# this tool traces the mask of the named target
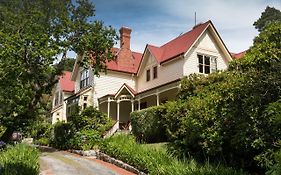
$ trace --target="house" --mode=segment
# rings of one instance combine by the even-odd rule
[[[116,55],[117,59],[106,63],[108,69],[107,74],[103,73],[98,77],[93,75],[91,69],[85,69],[79,66],[78,62],[82,59],[82,55],[77,56],[71,78],[74,83],[74,94],[65,99],[66,107],[66,116],[63,116],[64,119],[71,115],[74,107],[79,106],[83,109],[88,106],[92,105],[98,108],[112,118],[117,121],[117,128],[123,128],[130,120],[130,112],[152,106],[156,106],[169,100],[174,100],[179,89],[180,85],[180,79],[184,76],[194,73],[203,74],[208,74],[220,70],[225,70],[232,59],[232,57],[211,21],[207,21],[194,27],[189,31],[181,35],[161,46],[155,46],[147,44],[143,53],[134,52],[130,49],[131,29],[123,26],[120,30],[120,48],[114,48],[113,51]]]
[[[56,121],[67,121],[66,114],[66,104],[65,99],[66,99],[72,95],[74,94],[74,83],[75,82],[71,81],[71,72],[65,71],[64,71],[62,75],[59,77],[59,81],[58,82],[55,86],[52,92],[52,111],[51,109],[52,117],[52,121],[53,125]]]

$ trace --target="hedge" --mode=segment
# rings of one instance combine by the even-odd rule
[[[138,140],[150,143],[160,142],[167,141],[167,138],[164,126],[163,127],[162,116],[165,112],[165,107],[163,106],[153,106],[155,107],[150,107],[139,111],[135,111],[131,113],[131,119],[132,131],[135,136]]]

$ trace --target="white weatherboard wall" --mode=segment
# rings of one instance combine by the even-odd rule
[[[107,74],[101,73],[100,77],[94,77],[94,103],[96,106],[98,102],[98,98],[99,98],[108,94],[115,94],[121,87],[124,83],[125,83],[131,87],[131,88],[135,89],[135,78],[132,74],[119,72],[109,71],[107,71]]]
[[[183,68],[184,74],[184,75],[188,75],[194,73],[199,73],[199,69],[198,65],[199,65],[198,61],[197,54],[204,54],[217,57],[217,69],[220,70],[226,70],[228,65],[226,60],[224,59],[225,57],[218,45],[217,45],[215,40],[209,31],[210,30],[206,30],[198,40],[187,55],[185,56],[185,60]]]
[[[182,77],[183,75],[183,66],[184,60],[181,58],[176,58],[175,60],[171,61],[159,66],[156,60],[153,55],[148,52],[149,53],[145,56],[149,58],[143,58],[146,60],[143,64],[145,65],[143,69],[141,71],[137,79],[137,88],[138,92],[141,92],[161,85],[178,79]],[[153,68],[154,66],[158,66],[158,77],[155,79],[153,79]],[[147,69],[150,69],[150,81],[146,82],[146,73]]]

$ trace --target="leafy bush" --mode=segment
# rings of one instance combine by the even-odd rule
[[[152,174],[165,175],[183,175],[181,174],[189,175],[194,174],[203,175],[215,175],[219,174],[232,175],[245,174],[241,171],[236,171],[230,168],[226,168],[222,166],[213,166],[208,163],[202,166],[198,164],[193,160],[182,162],[174,158],[169,154],[168,154],[164,148],[160,148],[156,149],[146,145],[139,144],[135,141],[134,137],[126,135],[119,135],[106,139],[101,143],[99,147],[101,151],[111,156],[121,160],[133,166],[146,173]]]
[[[54,136],[53,143],[52,143],[54,147],[61,149],[69,149],[70,147],[69,139],[70,140],[72,138],[73,134],[73,128],[71,123],[67,123],[58,121],[58,122],[55,123],[54,128]]]
[[[271,118],[268,112],[264,113],[270,103],[277,101],[281,93],[281,88],[280,70],[268,71],[263,71],[249,70],[246,72],[239,72],[231,71],[212,74],[207,77],[186,80],[189,76],[182,81],[182,88],[186,87],[190,90],[189,85],[184,85],[185,82],[192,81],[201,81],[188,83],[191,84],[204,84],[204,86],[199,85],[192,89],[192,93],[187,93],[180,101],[166,104],[167,112],[164,116],[165,121],[165,125],[168,131],[169,139],[171,140],[170,149],[179,155],[191,155],[200,160],[204,160],[208,156],[212,161],[223,160],[234,166],[253,169],[256,169],[257,162],[260,154],[265,150],[272,149],[276,149],[273,143],[277,143],[280,134],[281,122],[271,122]],[[278,113],[279,108],[274,110],[269,110]],[[210,80],[211,83],[202,83]],[[184,88],[181,93],[186,91]]]
[[[95,130],[100,132],[101,133],[105,132],[106,131],[112,127],[113,122],[110,117],[109,117],[97,109],[93,107],[89,107],[85,109],[79,114],[74,115],[69,118],[69,122],[71,122],[76,130],[78,131],[81,130]]]
[[[270,167],[267,173],[267,175],[280,175],[281,173],[281,150],[278,150],[278,151],[273,154],[272,153],[273,157],[275,163],[270,165],[269,167]]]
[[[99,132],[94,130],[81,130],[83,131],[76,132],[73,137],[69,140],[72,149],[80,149],[87,150],[91,149],[101,140],[101,136]]]
[[[99,142],[101,138],[103,133],[112,127],[113,121],[108,117],[97,109],[92,107],[88,107],[79,114],[74,115],[70,117],[68,123],[57,122],[54,127],[54,135],[53,146],[60,149],[80,149],[87,150],[92,148]]]
[[[50,143],[50,139],[46,137],[42,137],[34,141],[34,143],[39,145],[48,146]]]
[[[162,106],[154,106],[156,107],[152,107],[144,109],[140,111],[136,111],[131,113],[131,117],[132,131],[135,136],[139,140],[151,143],[156,142],[166,141],[167,139],[165,132],[165,128],[163,126],[161,121],[162,119],[162,114],[165,113],[165,108]]]
[[[36,149],[26,145],[20,144],[17,145],[8,147],[6,151],[0,152],[0,174],[3,175],[38,175],[39,173],[39,153]]]

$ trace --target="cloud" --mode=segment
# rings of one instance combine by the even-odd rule
[[[281,9],[281,4],[280,0],[237,0],[233,1],[225,0],[202,0],[198,1],[194,0],[165,0],[167,1],[159,0],[142,1],[138,0],[113,0],[109,1],[101,0],[95,0],[97,11],[97,17],[103,20],[107,25],[111,25],[117,29],[118,29],[122,26],[127,26],[133,29],[131,40],[132,44],[131,45],[132,49],[141,52],[143,51],[147,43],[159,46],[178,36],[179,34],[190,30],[194,25],[194,13],[196,10],[197,16],[197,22],[204,22],[208,20],[212,20],[216,28],[230,51],[237,52],[248,49],[251,44],[253,39],[258,33],[254,28],[253,23],[260,17],[261,13],[267,5],[272,6],[278,9]]]

